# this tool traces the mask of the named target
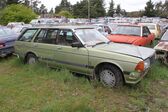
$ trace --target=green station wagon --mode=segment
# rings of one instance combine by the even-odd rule
[[[32,64],[38,61],[45,63],[49,66],[57,68],[60,67],[64,67],[75,73],[79,73],[88,75],[100,81],[105,85],[111,87],[115,87],[123,85],[125,83],[135,84],[139,82],[147,73],[151,65],[155,59],[155,50],[149,48],[134,46],[135,45],[120,44],[111,42],[105,37],[100,33],[92,27],[88,26],[57,26],[53,27],[45,27],[29,28],[22,33],[18,39],[15,44],[15,51],[19,58],[28,64]]]

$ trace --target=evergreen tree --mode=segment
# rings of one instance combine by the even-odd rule
[[[44,15],[45,14],[47,13],[47,10],[44,4],[41,4],[39,11],[39,13]]]
[[[72,10],[72,8],[70,2],[69,2],[66,0],[62,0],[60,4],[60,5],[55,7],[55,13],[59,13],[61,10],[65,10],[71,12]]]
[[[154,17],[155,15],[154,5],[152,1],[150,0],[146,3],[146,5],[144,15],[148,17]]]
[[[90,16],[91,18],[102,17],[106,15],[105,8],[104,9],[104,4],[103,0],[88,0],[90,1],[86,0],[83,0],[79,2],[73,6],[73,14],[75,17],[86,18],[88,17],[88,5],[91,7],[89,7],[90,9]]]
[[[51,14],[55,13],[54,12],[53,8],[50,8],[52,9],[48,12]]]
[[[113,17],[113,16],[115,12],[114,6],[114,2],[115,1],[111,0],[109,10],[108,9],[108,14],[106,15]]]
[[[116,10],[116,14],[121,14],[121,9],[120,4],[118,4]]]

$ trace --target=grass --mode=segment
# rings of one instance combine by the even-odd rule
[[[22,64],[20,60],[14,57],[8,57],[10,58],[0,60],[0,112],[134,112],[138,111],[143,112],[147,111],[156,112],[160,111],[164,112],[168,112],[168,68],[158,62],[155,63],[152,68],[147,75],[139,84],[135,85],[125,85],[124,87],[117,89],[111,89],[103,87],[101,84],[96,84],[91,83],[84,77],[77,77],[73,75],[67,70],[60,70],[60,71],[48,68],[44,65],[40,64],[32,65],[31,66]]]

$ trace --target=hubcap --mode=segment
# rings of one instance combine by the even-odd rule
[[[106,86],[113,87],[115,86],[116,80],[115,76],[113,72],[109,70],[103,70],[100,74],[100,79],[102,83]]]
[[[28,64],[34,64],[36,61],[37,60],[33,57],[30,57],[28,61]]]

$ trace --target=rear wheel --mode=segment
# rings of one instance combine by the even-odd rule
[[[123,85],[123,79],[121,71],[116,67],[108,64],[103,66],[102,66],[100,70],[99,71],[99,78],[101,82],[104,86],[113,87],[118,87]]]
[[[28,54],[27,56],[26,63],[29,64],[35,64],[37,61],[37,57],[33,54]]]

